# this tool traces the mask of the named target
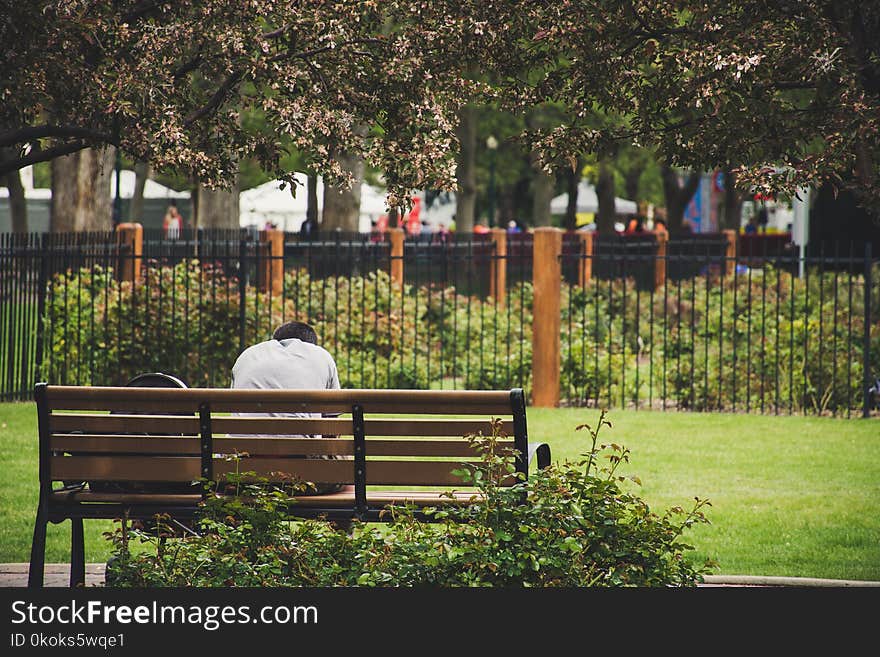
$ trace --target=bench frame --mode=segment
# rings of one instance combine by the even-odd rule
[[[491,398],[498,409],[498,400],[507,397],[505,413],[511,415],[516,472],[527,478],[530,463],[535,460],[539,469],[550,465],[550,447],[544,443],[528,443],[524,390],[492,391],[333,390],[302,391],[87,387],[83,386],[52,386],[38,382],[35,389],[39,427],[39,478],[40,488],[31,553],[28,586],[42,587],[47,525],[71,520],[70,586],[83,585],[85,580],[84,519],[152,519],[158,514],[168,514],[175,522],[190,520],[200,511],[202,496],[159,492],[142,495],[123,493],[98,495],[96,501],[82,494],[82,486],[52,488],[61,478],[51,471],[54,457],[52,418],[51,391],[60,391],[80,398],[78,408],[107,409],[107,394],[116,402],[137,406],[137,400],[186,398],[191,406],[197,400],[199,435],[185,434],[190,440],[198,437],[201,478],[211,481],[215,479],[215,449],[212,406],[226,409],[236,399],[246,398],[254,411],[264,403],[276,407],[290,400],[290,407],[297,411],[309,411],[309,400],[321,400],[324,406],[331,402],[337,412],[350,412],[354,447],[352,460],[354,496],[338,494],[315,497],[316,504],[293,504],[287,509],[292,517],[375,522],[388,521],[387,502],[371,503],[368,494],[368,440],[365,410],[380,407],[384,413],[395,404],[411,404],[425,413],[442,415],[479,414],[479,400]],[[433,516],[416,509],[415,516],[426,521],[433,521]],[[461,408],[469,400],[475,400],[473,408]],[[432,400],[437,404],[437,409],[422,405]],[[148,439],[146,434],[131,437]],[[100,401],[90,406],[92,397]],[[443,503],[438,497],[432,505]]]

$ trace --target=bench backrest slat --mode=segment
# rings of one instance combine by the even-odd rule
[[[50,419],[52,432],[64,432],[79,431],[85,433],[120,434],[125,433],[156,433],[157,422],[161,422],[162,433],[174,433],[198,435],[199,431],[199,421],[197,416],[142,415],[62,413],[52,412]]]
[[[209,403],[213,412],[311,412],[342,413],[349,412],[354,404],[360,404],[371,413],[425,414],[430,413],[469,415],[501,415],[510,413],[510,394],[503,391],[372,390],[366,389],[322,390],[289,390],[144,388],[72,386],[47,386],[45,394],[50,407],[74,410],[101,410],[124,411],[136,403],[139,411],[154,410],[158,413],[197,412],[201,403]]]
[[[367,462],[367,477],[370,485],[377,486],[402,485],[409,486],[447,486],[459,489],[466,487],[461,478],[452,471],[464,468],[462,462],[438,461],[390,461],[378,460]]]
[[[51,456],[51,468],[53,479],[68,481],[145,481],[185,483],[197,480],[200,476],[201,461],[199,457],[159,456],[154,455],[142,456],[120,456],[89,455],[85,456]]]
[[[52,428],[54,432],[75,431],[86,433],[121,434],[126,433],[154,433],[159,422],[164,432],[199,435],[199,421],[196,416],[138,415],[114,414],[53,413],[51,418]],[[311,419],[255,417],[221,417],[212,417],[212,428],[215,433],[302,435],[312,434],[327,435],[352,435],[352,422],[350,418],[317,418]],[[365,422],[365,431],[370,436],[413,436],[458,437],[482,431],[485,436],[492,431],[488,420],[448,418],[417,419],[412,418],[378,419],[367,418]],[[512,420],[505,420],[500,427],[505,434],[512,435],[514,429]]]
[[[109,435],[52,434],[51,450],[70,453],[139,454],[168,454],[198,456],[200,452],[200,439],[192,437],[151,435],[145,441],[144,436]],[[246,453],[252,455],[276,456],[323,455],[353,455],[354,449],[352,439],[295,438],[285,437],[220,437],[213,440],[214,453],[225,454]],[[474,457],[476,453],[467,441],[459,440],[446,440],[424,439],[415,440],[370,438],[368,442],[370,456]],[[515,445],[509,440],[501,440],[498,445],[512,449]]]
[[[52,434],[50,445],[52,451],[71,453],[138,454],[166,454],[200,456],[200,440],[194,437],[151,435],[147,441],[141,436],[112,435],[68,434]]]

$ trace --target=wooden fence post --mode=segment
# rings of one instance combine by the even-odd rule
[[[117,268],[117,280],[135,283],[140,280],[143,249],[143,226],[139,223],[119,223],[116,228],[117,238],[117,246],[120,253]],[[122,254],[123,249],[127,252]]]
[[[555,407],[559,405],[561,352],[560,347],[561,276],[562,230],[550,227],[539,227],[534,230],[533,263],[533,324],[532,405],[538,407]]]
[[[284,260],[284,231],[271,229],[260,231],[261,265],[259,277],[261,291],[265,293],[270,292],[274,295],[280,296],[283,292]]]
[[[402,289],[404,281],[404,250],[405,232],[402,228],[396,227],[388,229],[391,245],[391,251],[390,272],[391,280],[395,283]]]
[[[592,273],[594,240],[594,233],[590,231],[579,231],[577,234],[582,245],[582,252],[578,262],[578,284],[581,288],[586,289],[590,282],[592,277]]]
[[[654,285],[655,290],[663,286],[666,280],[667,270],[667,253],[668,233],[663,231],[656,233],[657,248],[655,258]]]
[[[491,239],[495,246],[494,253],[490,269],[490,296],[495,299],[496,306],[499,308],[504,308],[506,303],[506,276],[507,254],[507,234],[505,230],[500,228],[493,228],[491,231]]]
[[[727,229],[722,231],[723,234],[726,240],[725,259],[725,276],[732,276],[735,271],[736,261],[735,263],[737,240],[737,234],[735,230]]]

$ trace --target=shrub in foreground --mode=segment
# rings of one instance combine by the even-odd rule
[[[321,520],[290,520],[286,512],[293,489],[236,480],[237,495],[209,495],[197,524],[198,535],[172,539],[160,517],[158,534],[133,529],[124,522],[106,536],[116,544],[107,573],[108,585],[122,587],[180,586],[331,586],[420,587],[501,586],[505,587],[694,586],[716,565],[711,562],[693,564],[686,556],[694,548],[683,541],[683,534],[695,524],[708,522],[703,510],[710,502],[697,498],[689,511],[676,506],[657,516],[624,482],[640,482],[617,471],[629,458],[629,450],[616,444],[598,445],[600,428],[611,425],[602,411],[597,428],[580,425],[591,434],[591,446],[580,461],[554,464],[511,486],[501,485],[516,476],[511,451],[499,445],[499,423],[490,436],[469,436],[482,455],[480,463],[457,471],[465,483],[476,487],[480,499],[467,506],[439,505],[426,511],[436,522],[419,521],[412,507],[395,507],[386,526],[357,523],[349,534]],[[131,551],[131,541],[147,542],[147,550]]]

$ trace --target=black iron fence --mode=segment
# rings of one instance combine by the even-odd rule
[[[506,234],[502,247],[490,235],[438,235],[405,241],[397,251],[386,235],[328,233],[305,239],[300,234],[284,234],[282,251],[273,251],[259,233],[244,231],[183,232],[176,241],[147,230],[137,252],[115,233],[1,236],[0,241],[0,399],[29,399],[37,379],[60,384],[120,385],[145,370],[176,374],[192,386],[227,386],[233,361],[245,346],[267,338],[279,323],[297,318],[315,325],[323,345],[335,356],[344,387],[447,388],[532,388],[532,327],[543,319],[532,314],[532,234]],[[698,236],[667,242],[662,253],[653,235],[630,239],[597,238],[588,252],[579,234],[566,234],[561,250],[560,399],[562,404],[613,407],[852,415],[872,411],[868,390],[880,372],[880,266],[870,251],[858,245],[830,245],[805,258],[789,247],[732,255],[723,236]]]
[[[562,397],[570,403],[590,406],[772,413],[869,414],[878,404],[869,392],[880,369],[880,325],[877,320],[880,268],[868,245],[842,244],[819,246],[819,256],[801,256],[791,247],[766,253],[726,254],[722,244],[708,238],[671,243],[665,255],[657,256],[644,241],[604,248],[600,242],[592,254],[562,255],[572,266],[590,262],[593,274],[587,284],[563,286]],[[667,273],[660,284],[652,284],[650,275],[660,269]]]

